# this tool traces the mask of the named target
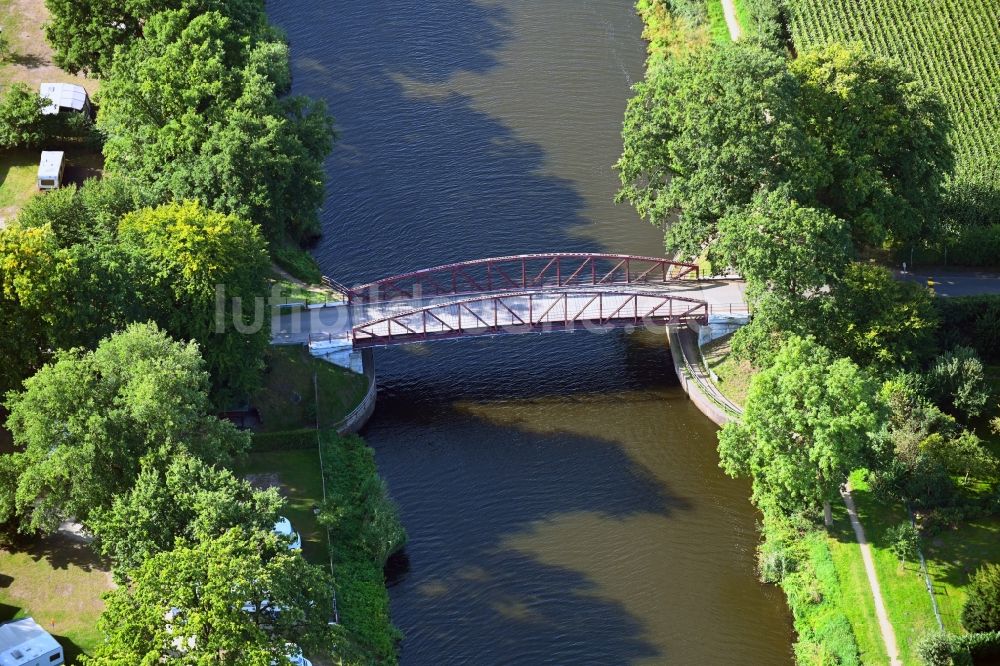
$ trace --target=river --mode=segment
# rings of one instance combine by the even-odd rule
[[[779,591],[757,584],[754,573],[755,519],[747,484],[726,478],[717,467],[715,427],[694,408],[677,386],[664,334],[557,334],[440,343],[376,351],[379,404],[365,432],[411,539],[389,573],[392,618],[404,633],[400,659],[404,666],[451,664],[791,664],[791,621]],[[295,91],[326,99],[337,120],[340,139],[329,161],[323,240],[315,252],[325,272],[348,284],[457,260],[535,251],[606,251],[661,255],[661,236],[626,207],[613,205],[622,116],[630,85],[642,77],[644,46],[630,0],[360,1],[286,0],[268,3],[272,20],[287,32],[292,48]]]

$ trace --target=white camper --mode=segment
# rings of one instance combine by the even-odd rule
[[[37,177],[37,186],[39,190],[52,190],[61,187],[64,169],[64,151],[42,151]]]
[[[64,654],[62,648],[55,639],[31,618],[25,618],[0,625],[0,666],[58,666],[64,663]]]
[[[42,109],[42,113],[48,115],[56,115],[63,112],[77,112],[90,115],[91,108],[88,94],[82,86],[66,83],[41,83],[39,95],[50,103]]]

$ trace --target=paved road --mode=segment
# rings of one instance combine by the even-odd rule
[[[897,276],[901,279],[931,285],[938,296],[963,296],[983,294],[1000,294],[1000,273],[972,271],[916,271],[905,273],[897,272]]]

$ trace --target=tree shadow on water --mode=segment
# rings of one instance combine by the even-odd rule
[[[441,441],[441,428],[409,419],[406,395],[397,395],[381,407],[390,415],[367,432],[412,539],[404,555],[395,559],[387,572],[392,589],[393,618],[407,636],[402,645],[403,663],[543,663],[557,657],[562,663],[625,663],[644,658],[666,658],[663,647],[648,641],[650,627],[608,591],[602,563],[610,549],[615,559],[626,558],[634,543],[609,544],[616,527],[633,519],[666,518],[692,508],[686,498],[672,494],[651,472],[631,459],[616,442],[564,432],[535,432],[513,425],[490,424],[487,431],[480,419],[465,412],[440,413],[447,408],[437,404],[436,422],[447,422],[447,441]],[[603,545],[589,542],[590,535],[603,540]]]
[[[498,66],[497,53],[512,40],[511,18],[506,8],[465,0],[446,0],[430,3],[356,3],[347,12],[333,13],[324,2],[298,0],[269,6],[272,19],[291,36],[295,92],[325,99],[337,120],[340,138],[327,165],[327,201],[321,216],[325,233],[315,253],[325,271],[347,283],[364,281],[407,270],[469,258],[545,250],[584,251],[595,247],[570,232],[590,222],[583,217],[584,201],[571,182],[545,173],[546,153],[539,145],[523,140],[498,119],[475,108],[472,100],[446,83],[458,74],[483,74]]]

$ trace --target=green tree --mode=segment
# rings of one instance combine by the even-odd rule
[[[784,191],[757,193],[749,206],[737,210],[720,220],[718,227],[719,239],[716,251],[722,261],[738,270],[747,282],[752,301],[766,293],[773,292],[782,297],[802,299],[836,285],[850,262],[852,248],[848,223],[823,210],[803,206],[788,197]]]
[[[244,34],[258,34],[264,30],[266,24],[262,0],[45,0],[51,17],[45,28],[46,36],[55,51],[54,58],[57,65],[71,73],[84,72],[97,75],[109,73],[117,49],[129,46],[143,37],[146,25],[155,14],[167,10],[186,9],[192,16],[209,11],[222,11],[234,22],[234,31]]]
[[[54,295],[53,277],[59,260],[57,242],[50,228],[24,229],[15,224],[0,230],[0,324],[4,333],[0,338],[0,355],[4,359],[0,366],[0,394],[20,387],[22,381],[38,369],[44,362],[48,339],[48,331],[43,316],[42,308]]]
[[[997,470],[997,461],[974,432],[962,431],[956,436],[948,438],[938,435],[932,435],[922,442],[922,447],[926,453],[934,458],[949,474],[963,477],[963,483],[968,483],[970,476],[985,480],[993,478]]]
[[[1000,564],[994,563],[987,563],[974,573],[970,581],[967,598],[961,613],[962,625],[970,632],[1000,631]]]
[[[48,101],[22,83],[14,83],[8,87],[6,93],[0,101],[0,148],[34,147],[40,145],[49,136],[51,127],[47,117],[41,111],[48,105]]]
[[[283,501],[275,488],[256,492],[248,482],[237,478],[227,470],[213,467],[190,455],[182,454],[173,458],[165,468],[157,463],[144,465],[135,480],[135,484],[127,493],[115,496],[110,508],[96,508],[85,526],[97,537],[98,548],[102,554],[111,558],[117,568],[126,571],[137,567],[157,553],[173,549],[179,538],[191,543],[219,537],[230,528],[239,527],[250,530],[269,530],[273,525]]]
[[[753,476],[754,498],[771,497],[785,511],[812,510],[833,498],[849,473],[864,461],[872,434],[878,429],[881,417],[874,387],[864,372],[847,358],[836,359],[830,351],[809,339],[792,337],[782,346],[772,366],[755,375],[751,383],[742,422],[727,424],[719,433],[719,451],[722,467],[730,476]]]
[[[618,199],[630,201],[644,219],[667,229],[667,248],[695,256],[715,235],[715,221],[748,202],[760,188],[773,189],[788,183],[796,195],[814,190],[826,176],[819,161],[820,147],[806,135],[797,107],[798,83],[789,72],[784,57],[745,42],[730,45],[702,48],[684,56],[668,59],[650,66],[645,81],[637,85],[626,112],[623,131],[624,151],[617,165],[622,185]]]
[[[984,366],[973,349],[966,347],[957,347],[938,357],[928,372],[928,381],[932,397],[944,408],[952,412],[974,418],[984,410],[990,395],[984,372]]]
[[[198,341],[213,383],[213,390],[218,402],[244,398],[258,386],[263,366],[263,355],[270,341],[270,317],[265,308],[269,262],[266,244],[257,226],[239,218],[209,211],[192,201],[145,209],[126,215],[118,226],[121,245],[137,257],[143,267],[140,290],[148,295],[148,313],[175,338]]]
[[[808,132],[823,145],[823,160],[829,171],[829,179],[815,192],[815,200],[852,224],[853,235],[858,246],[897,245],[927,236],[935,225],[943,179],[952,170],[954,161],[948,135],[951,127],[946,107],[937,95],[918,83],[912,74],[890,60],[868,54],[859,46],[834,45],[802,52],[788,62],[790,72],[800,84],[797,104],[808,125]]]
[[[820,315],[810,322],[811,330],[826,346],[839,351],[863,366],[885,371],[915,366],[933,354],[938,318],[931,293],[920,285],[895,279],[891,272],[881,266],[865,263],[853,263],[846,270],[841,281],[833,291],[831,298],[822,299]]]
[[[910,521],[903,521],[887,530],[886,537],[889,543],[890,550],[899,558],[901,564],[907,559],[911,559],[916,556],[919,545],[920,534]]]
[[[11,483],[0,489],[1,523],[10,519],[15,512],[24,530],[52,530],[63,520],[74,517],[86,523],[94,510],[111,507],[114,497],[130,490],[144,465],[186,452],[210,463],[221,462],[249,446],[249,435],[214,417],[208,394],[208,377],[196,344],[175,342],[153,324],[135,324],[105,340],[92,352],[75,351],[57,352],[53,361],[24,382],[24,392],[7,394],[8,427],[14,438],[14,453],[0,457],[1,478]]]
[[[272,241],[282,241],[286,235],[302,241],[318,234],[317,208],[323,197],[322,161],[332,145],[332,122],[322,104],[297,97],[278,98],[290,83],[287,45],[274,41],[241,39],[231,20],[216,11],[191,17],[185,10],[156,14],[144,28],[144,38],[119,52],[110,76],[102,85],[99,125],[108,137],[105,145],[106,167],[161,202],[176,199],[199,200],[209,208],[258,222]]]
[[[737,43],[703,48],[692,54],[653,61],[626,112],[623,131],[624,151],[618,165],[622,186],[618,198],[632,203],[642,217],[667,228],[666,248],[694,256],[717,240],[717,220],[748,204],[759,190],[775,191],[782,187],[803,206],[826,210],[849,223],[856,247],[900,244],[931,233],[938,214],[941,182],[953,163],[944,104],[896,65],[854,49],[835,47],[804,51],[791,60],[748,39]]]
[[[88,179],[80,189],[71,184],[54,191],[29,199],[17,215],[17,223],[24,227],[34,228],[50,225],[61,247],[67,248],[75,244],[96,242],[114,238],[119,220],[127,213],[146,205],[141,193],[131,188],[125,179],[108,176],[101,179]]]
[[[130,584],[119,587],[106,595],[106,607],[98,623],[106,639],[87,662],[98,665],[175,663],[267,666],[290,656],[288,643],[295,643],[307,651],[331,653],[336,629],[328,624],[333,602],[333,583],[323,569],[306,563],[299,553],[290,553],[277,536],[268,532],[249,532],[236,528],[219,537],[194,544],[181,544],[174,550],[156,554],[131,573]]]

